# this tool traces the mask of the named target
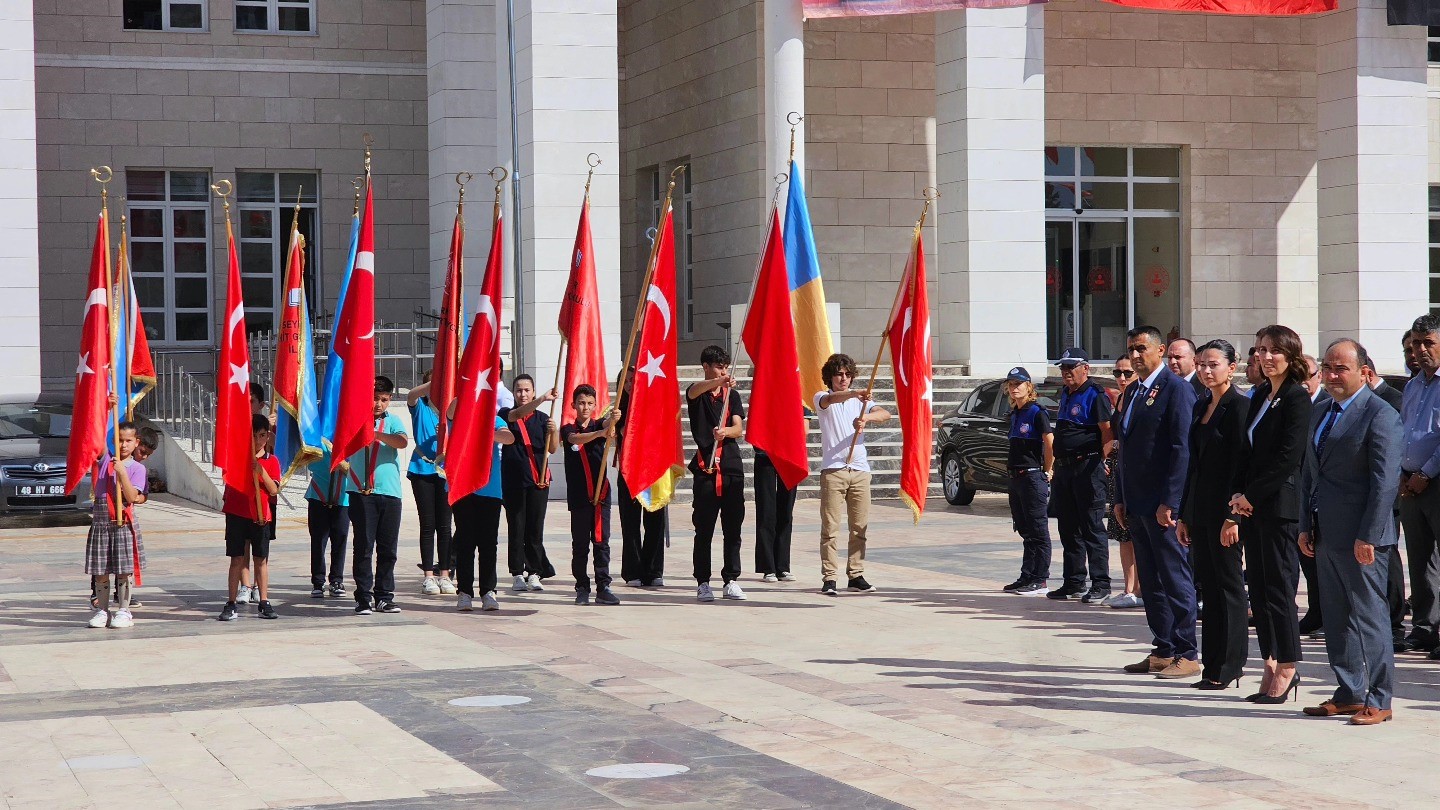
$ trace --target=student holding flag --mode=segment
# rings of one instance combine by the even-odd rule
[[[354,534],[353,571],[357,615],[371,615],[372,609],[382,613],[399,613],[401,609],[395,602],[395,565],[398,558],[398,544],[403,493],[397,453],[409,445],[408,433],[402,421],[388,412],[395,386],[387,376],[375,375],[373,383],[371,430],[375,441],[351,456],[345,485],[349,500],[349,512]]]

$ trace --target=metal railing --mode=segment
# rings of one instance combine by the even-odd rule
[[[199,454],[203,462],[213,462],[215,435],[216,395],[213,389],[181,366],[172,355],[161,353],[155,356],[157,378],[155,390],[142,401],[140,408],[143,414],[165,427],[173,438],[180,442],[189,442],[191,451]]]

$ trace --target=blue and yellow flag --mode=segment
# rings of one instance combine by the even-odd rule
[[[276,349],[272,388],[274,398],[272,412],[275,417],[275,452],[283,469],[282,486],[292,475],[323,455],[320,430],[315,378],[313,341],[304,284],[305,240],[298,230],[298,205],[297,216],[292,226],[281,317],[281,329]]]
[[[820,267],[806,199],[801,171],[796,162],[791,160],[783,238],[801,380],[802,406],[813,411],[812,399],[816,392],[826,390],[827,385],[821,374],[823,364],[833,351]]]
[[[319,426],[320,437],[326,450],[330,449],[337,423],[340,394],[340,382],[343,369],[343,360],[336,350],[334,325],[338,324],[347,297],[351,276],[355,266],[358,248],[360,221],[357,209],[352,221],[347,259],[336,304],[335,316],[332,321],[332,330],[323,385],[320,391]]]

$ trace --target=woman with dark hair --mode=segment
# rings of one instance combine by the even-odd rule
[[[1244,553],[1248,569],[1250,602],[1254,617],[1257,639],[1266,665],[1260,690],[1247,699],[1262,704],[1283,703],[1300,682],[1294,666],[1301,658],[1296,597],[1299,569],[1297,540],[1300,503],[1296,481],[1304,458],[1312,408],[1304,383],[1309,376],[1300,339],[1294,331],[1282,325],[1270,325],[1257,332],[1256,357],[1266,378],[1253,390],[1246,419],[1246,441],[1242,444],[1230,501],[1232,516],[1225,521],[1221,540],[1233,545],[1239,536],[1239,520],[1245,519]]]
[[[1196,375],[1207,391],[1195,404],[1190,432],[1189,464],[1177,535],[1180,543],[1190,549],[1198,587],[1206,594],[1202,614],[1201,652],[1203,665],[1200,680],[1191,685],[1201,690],[1219,690],[1238,680],[1248,656],[1248,632],[1246,618],[1246,595],[1238,537],[1226,543],[1220,531],[1230,513],[1229,497],[1244,440],[1247,400],[1230,383],[1238,361],[1234,346],[1223,340],[1214,340],[1201,347],[1196,357]]]

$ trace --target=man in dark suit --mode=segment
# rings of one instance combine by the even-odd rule
[[[1196,397],[1192,387],[1165,366],[1162,337],[1154,327],[1141,326],[1127,332],[1127,353],[1139,377],[1118,419],[1120,425],[1117,516],[1130,531],[1145,600],[1146,619],[1154,638],[1154,649],[1144,660],[1124,667],[1128,673],[1148,672],[1171,679],[1199,673],[1196,630],[1196,601],[1192,574],[1185,551],[1176,538],[1176,520],[1188,469],[1189,429]]]
[[[1351,715],[1351,724],[1370,725],[1391,720],[1394,663],[1385,593],[1389,557],[1386,549],[1399,543],[1392,517],[1401,467],[1402,429],[1399,415],[1369,390],[1361,370],[1362,345],[1344,337],[1332,343],[1324,356],[1323,375],[1334,402],[1325,412],[1314,414],[1307,451],[1313,462],[1302,467],[1302,501],[1299,542],[1303,555],[1317,559],[1325,617],[1327,655],[1338,685],[1332,698],[1304,711],[1311,716]]]
[[[1187,338],[1181,337],[1171,341],[1165,351],[1165,358],[1168,368],[1191,385],[1195,392],[1197,399],[1203,396],[1207,390],[1196,374],[1196,358],[1197,348],[1194,342]]]
[[[1322,603],[1319,593],[1320,584],[1317,572],[1317,561],[1312,557],[1300,555],[1300,567],[1306,583],[1306,611],[1299,621],[1300,634],[1323,639],[1324,629]],[[1334,401],[1322,383],[1319,363],[1312,355],[1304,355],[1309,374],[1304,386],[1310,396],[1312,404],[1312,416],[1328,412]],[[1307,456],[1305,464],[1309,464],[1313,461]]]
[[[1402,558],[1398,544],[1388,549],[1387,588],[1386,599],[1390,614],[1395,652],[1400,653],[1413,649],[1406,639],[1404,623],[1405,610],[1404,573]],[[1401,391],[1388,384],[1378,373],[1368,353],[1362,352],[1360,359],[1366,385],[1399,414],[1403,396]],[[1399,532],[1399,506],[1398,499],[1393,513],[1397,536]]]

